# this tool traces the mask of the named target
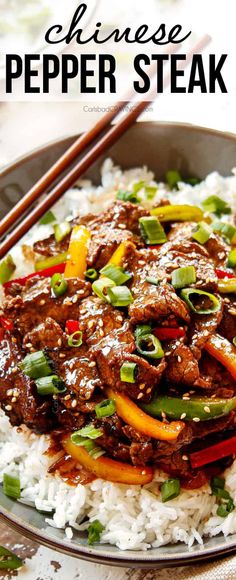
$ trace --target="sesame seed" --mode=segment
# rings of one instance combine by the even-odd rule
[[[13,390],[12,389],[8,389],[6,393],[8,397],[9,395],[9,397],[12,396],[13,392]]]
[[[71,397],[70,393],[69,395],[68,393],[64,398],[65,401],[69,400]]]
[[[84,290],[82,289],[80,290],[79,291],[78,289],[77,294],[81,295],[84,294]]]
[[[228,298],[224,298],[224,302],[226,303],[230,303],[230,299]],[[224,279],[227,280],[227,278]]]
[[[98,324],[99,327],[103,327],[104,324],[102,319],[99,319]]]
[[[17,341],[18,340],[14,337],[12,337],[12,343],[16,343]]]
[[[189,397],[185,396],[184,396],[183,395],[182,400],[190,400],[190,397],[188,396]]]
[[[95,361],[91,361],[88,365],[91,369],[92,368],[96,366],[96,362]]]
[[[82,315],[86,313],[86,309],[82,308],[84,309],[80,309],[80,314],[82,314]]]
[[[121,223],[122,224],[118,224],[118,227],[121,229],[126,229],[126,225]]]
[[[166,353],[165,351],[165,356],[170,356],[171,354],[170,350],[169,352],[168,350]]]
[[[25,346],[28,348],[31,348],[32,347],[32,343],[28,342]]]
[[[151,388],[149,387],[146,391],[147,395],[148,394],[151,392]]]
[[[59,359],[60,358],[62,359],[66,357],[66,354],[62,353],[60,353],[59,355]]]
[[[145,265],[145,261],[144,260],[140,260],[139,259],[138,264],[142,266],[143,265]]]
[[[211,412],[209,407],[207,405],[206,407],[205,405],[204,410],[206,413],[210,413]]]
[[[88,328],[91,329],[94,325],[94,321],[92,320],[91,319],[88,323]]]
[[[187,461],[188,461],[188,456],[187,455],[183,455],[182,458],[182,460]]]
[[[199,422],[200,420],[200,418],[198,417],[194,417],[193,420],[195,422]]]
[[[177,358],[178,363],[181,363],[182,359],[181,356],[178,355]]]
[[[15,373],[19,370],[18,369],[17,367],[13,367],[12,369],[12,373],[16,374]]]
[[[166,413],[162,411],[161,414],[162,418],[165,419],[166,419]]]
[[[100,329],[99,333],[101,337],[104,337],[104,331]]]
[[[61,346],[62,344],[62,340],[60,337],[57,342],[58,346]]]
[[[17,397],[12,397],[11,402],[14,403],[15,403],[17,399],[15,398]]]
[[[231,309],[228,310],[228,311],[230,314],[235,316],[236,314],[236,310],[231,308]]]
[[[142,390],[145,388],[145,383],[141,384],[140,383],[139,389]]]
[[[182,415],[180,417],[181,421],[182,420],[186,417],[186,413],[182,413]]]
[[[72,300],[73,303],[76,303],[78,300],[78,296],[76,295],[74,296],[73,296],[71,300]]]
[[[142,392],[140,392],[137,397],[137,399],[141,399],[144,395],[144,393]]]
[[[191,393],[187,392],[183,394],[184,397],[188,397],[191,395],[189,394]]]
[[[119,315],[116,317],[116,320],[122,322],[123,321],[123,317]]]
[[[45,306],[46,301],[43,299],[41,299],[39,303],[39,305],[43,306],[44,304]]]
[[[6,405],[5,408],[6,411],[11,411],[12,410],[12,406],[10,405]]]
[[[74,408],[77,406],[77,401],[78,400],[74,399],[71,404],[71,407]]]

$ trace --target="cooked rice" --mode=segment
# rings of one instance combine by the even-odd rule
[[[110,543],[123,550],[144,550],[170,543],[185,542],[190,548],[195,541],[203,545],[203,536],[213,536],[222,533],[226,536],[236,532],[236,509],[224,519],[216,515],[217,503],[208,485],[196,490],[184,491],[175,499],[163,504],[160,496],[159,485],[166,477],[162,472],[157,471],[153,482],[145,487],[120,485],[97,479],[89,484],[72,487],[63,482],[58,475],[53,476],[46,473],[50,463],[55,460],[44,454],[48,446],[48,436],[37,436],[24,426],[20,428],[12,427],[4,413],[0,410],[0,483],[4,473],[14,474],[20,478],[22,491],[20,500],[35,506],[36,509],[49,512],[44,522],[52,526],[65,529],[66,538],[72,539],[73,530],[84,531],[92,521],[98,518],[104,527],[100,543]],[[81,181],[77,188],[70,189],[53,209],[58,221],[76,215],[79,211],[83,214],[90,212],[97,213],[106,207],[115,197],[117,189],[132,189],[133,184],[142,181],[153,186],[157,185],[153,174],[146,167],[124,171],[114,165],[108,158],[103,165],[101,173],[101,186],[95,187],[87,180]],[[232,176],[224,178],[216,172],[212,173],[201,183],[193,187],[184,183],[179,184],[179,192],[170,192],[164,184],[158,184],[157,192],[151,204],[164,197],[175,203],[189,203],[198,205],[210,195],[217,194],[229,204],[236,214],[236,170],[232,170]],[[12,254],[18,265],[15,275],[17,277],[32,271],[33,262],[23,260],[21,246],[13,249]],[[36,226],[25,236],[23,243],[27,245],[52,233],[52,226]],[[225,471],[226,486],[236,504],[236,460],[231,467]],[[138,195],[143,198],[144,205],[148,206],[143,190]]]

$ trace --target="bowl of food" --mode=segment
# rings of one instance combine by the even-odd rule
[[[21,532],[54,549],[94,562],[144,568],[181,565],[206,559],[234,551],[236,547],[236,432],[235,428],[236,386],[236,310],[235,305],[236,229],[234,224],[236,200],[236,178],[235,173],[236,137],[189,125],[165,123],[138,123],[109,150],[109,159],[101,158],[83,177],[22,240],[1,263],[0,274],[2,283],[0,373],[0,510],[4,520]],[[4,211],[38,179],[75,138],[69,137],[43,147],[16,162],[1,173],[1,188]]]

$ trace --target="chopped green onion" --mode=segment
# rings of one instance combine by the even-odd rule
[[[55,216],[51,210],[48,211],[48,212],[43,215],[39,222],[39,225],[47,225],[51,223],[56,221],[56,217]]]
[[[82,437],[90,439],[96,439],[102,436],[103,435],[103,431],[99,429],[93,428],[95,427],[91,424],[90,424],[85,427],[73,433],[71,437],[72,442],[76,444],[76,441]]]
[[[35,380],[36,385],[38,394],[42,396],[49,395],[57,394],[58,393],[62,393],[66,391],[66,387],[64,382],[59,376],[55,375],[52,375],[43,377],[40,378]]]
[[[114,281],[116,285],[120,286],[121,285],[127,281],[131,279],[132,275],[128,272],[127,272],[121,267],[111,263],[112,264],[108,264],[101,269],[100,274]]]
[[[190,185],[194,186],[200,183],[201,183],[201,179],[200,179],[196,177],[192,177],[190,178],[184,179],[184,183],[190,184]]]
[[[233,239],[236,235],[236,229],[233,225],[226,222],[223,222],[219,220],[214,220],[211,225],[212,228],[215,233],[220,232],[221,235],[230,243],[231,243]]]
[[[145,281],[151,284],[158,286],[160,282],[161,281],[156,278],[152,277],[148,277],[144,279],[146,280]]]
[[[83,341],[83,336],[82,331],[78,330],[69,336],[68,341],[68,346],[77,348],[81,346]]]
[[[12,275],[12,274],[16,268],[16,266],[10,254],[5,259],[0,262],[0,284],[4,284],[4,283],[8,282]]]
[[[59,273],[56,273],[52,276],[51,281],[51,287],[55,296],[58,297],[60,297],[65,294],[66,290],[67,292],[68,285],[67,281],[64,279],[63,275]]]
[[[139,199],[135,192],[134,192],[119,190],[116,196],[116,199],[121,200],[126,202],[139,203],[140,200]]]
[[[150,200],[154,197],[157,191],[157,185],[154,186],[150,185],[144,181],[139,181],[133,185],[133,193],[137,194],[139,191],[143,189],[144,191],[145,197]]]
[[[8,550],[4,547],[0,545],[0,569],[3,570],[14,570],[19,568],[23,566],[23,562],[22,559],[17,556],[12,552]]]
[[[229,254],[227,262],[227,267],[234,268],[236,267],[236,249],[232,249]]]
[[[158,359],[163,357],[164,353],[160,342],[158,338],[152,334],[147,334],[136,337],[136,343],[137,351],[142,355],[149,358]]]
[[[37,379],[42,377],[46,377],[52,374],[51,362],[46,355],[43,350],[41,350],[27,355],[19,365],[20,369],[28,376],[33,379]]]
[[[105,454],[105,450],[104,450],[100,447],[94,443],[92,439],[86,438],[81,436],[76,432],[72,434],[71,439],[74,444],[80,447],[84,447],[89,454],[89,455],[95,459],[97,459],[103,455]]]
[[[37,261],[35,265],[35,271],[38,271],[46,269],[57,265],[62,263],[66,262],[67,258],[67,252],[65,252],[54,256],[52,256],[43,260]]]
[[[233,341],[232,341],[235,347],[236,347],[236,335],[233,339]]]
[[[211,480],[211,489],[219,488],[224,489],[225,485],[225,479],[217,476],[213,476]]]
[[[219,217],[223,214],[227,214],[231,213],[231,210],[228,204],[218,196],[216,195],[212,195],[202,202],[202,205],[205,211],[212,213],[214,213]]]
[[[54,225],[54,233],[55,239],[58,243],[60,242],[70,233],[71,229],[71,224],[67,221],[62,222],[62,223]]]
[[[5,495],[14,499],[16,499],[20,498],[21,493],[20,488],[20,480],[19,478],[6,473],[4,473],[3,478],[3,491]]]
[[[95,543],[100,541],[100,537],[102,532],[104,529],[104,527],[99,520],[95,520],[89,525],[88,530],[88,543],[89,545],[93,545]]]
[[[217,487],[212,487],[212,494],[214,495],[218,498],[227,500],[231,499],[231,497],[228,491],[220,487],[216,488]]]
[[[113,307],[124,307],[129,305],[133,302],[133,298],[131,293],[128,287],[126,286],[117,286],[113,287],[108,287],[107,291],[109,299]]]
[[[234,510],[234,506],[235,507],[232,499],[231,499],[225,504],[220,504],[217,509],[217,515],[221,517],[226,517]]]
[[[139,218],[141,233],[147,244],[152,245],[157,244],[161,244],[167,241],[167,238],[164,230],[157,217],[155,216],[147,216]]]
[[[145,187],[145,181],[141,180],[143,181],[136,182],[132,187],[133,191],[135,194],[139,192],[139,191]]]
[[[183,180],[180,174],[177,170],[170,170],[166,172],[166,176],[165,176],[167,184],[169,185],[170,189],[178,189],[178,182],[183,181]]]
[[[128,362],[124,362],[120,369],[120,379],[122,382],[135,383],[135,378],[137,371],[137,364]]]
[[[115,282],[109,278],[105,277],[101,277],[92,284],[92,289],[95,294],[100,298],[107,301],[108,302],[110,301],[109,298],[107,290],[109,287],[113,287],[115,286]]]
[[[162,501],[164,502],[172,500],[176,498],[180,493],[180,481],[177,479],[167,479],[161,486],[161,491]]]
[[[100,418],[111,416],[116,412],[116,405],[114,400],[112,399],[106,399],[101,402],[97,404],[95,408],[95,412],[97,417]]]
[[[186,266],[177,269],[173,271],[171,278],[172,284],[176,289],[185,288],[185,287],[195,283],[196,281],[196,271],[194,266]]]
[[[135,338],[137,339],[143,336],[151,334],[152,329],[151,326],[152,325],[137,325],[136,329],[135,330]]]
[[[207,242],[209,238],[213,231],[211,227],[205,222],[201,221],[203,222],[199,222],[197,230],[192,234],[192,238],[198,242],[199,243],[203,245]]]
[[[98,274],[96,270],[92,268],[88,269],[85,273],[85,278],[89,280],[90,281],[94,281],[98,278]]]
[[[186,302],[191,309],[191,310],[197,314],[210,314],[216,312],[220,310],[220,302],[218,298],[212,294],[207,292],[191,288],[186,288],[182,290],[181,290],[180,294],[182,299]],[[212,306],[204,308],[205,307],[195,307],[193,303],[188,296],[192,295],[192,294],[196,296],[206,297],[211,301],[212,305]]]

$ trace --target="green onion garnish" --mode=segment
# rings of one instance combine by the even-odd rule
[[[92,289],[95,294],[100,298],[109,302],[109,298],[107,290],[109,287],[113,287],[115,286],[115,282],[109,278],[105,277],[101,277],[92,284]]]
[[[4,473],[3,478],[3,491],[5,495],[14,499],[19,499],[21,494],[20,489],[20,480],[19,478],[6,473]]]
[[[71,229],[71,224],[67,221],[62,222],[62,223],[54,225],[54,233],[55,239],[58,243],[60,242],[70,233]]]
[[[100,437],[103,435],[103,431],[99,429],[97,429],[91,424],[90,424],[85,427],[73,433],[71,437],[72,442],[76,444],[76,441],[80,440],[81,437],[87,438],[92,440]]]
[[[180,493],[180,481],[177,479],[167,479],[161,486],[161,491],[162,501],[164,502],[172,500],[176,498]]]
[[[51,210],[48,211],[48,212],[44,214],[42,218],[40,219],[39,224],[40,225],[47,225],[51,223],[56,221],[56,217],[55,216]]]
[[[149,358],[158,359],[163,357],[164,353],[160,342],[158,338],[152,334],[147,334],[136,337],[136,343],[137,351],[142,355]]]
[[[81,346],[83,341],[83,336],[82,331],[78,330],[69,336],[68,341],[68,346],[77,348]]]
[[[80,446],[84,447],[89,454],[93,459],[97,459],[103,455],[105,454],[105,450],[104,450],[100,447],[94,443],[92,439],[86,438],[80,435],[78,435],[78,432],[76,432],[72,434],[71,439],[74,444],[80,447]]]
[[[106,399],[101,402],[97,404],[95,408],[95,412],[97,417],[100,418],[111,416],[116,412],[116,405],[114,400],[112,399]]]
[[[144,325],[137,325],[136,329],[135,330],[135,338],[138,338],[146,335],[151,334],[151,329],[152,331],[151,325],[146,324]]]
[[[33,379],[37,379],[39,378],[48,376],[52,374],[51,362],[42,349],[38,351],[27,355],[19,365],[20,369],[28,376]]]
[[[104,527],[99,520],[95,520],[89,525],[88,530],[88,543],[89,545],[93,545],[95,543],[100,541],[100,537],[102,532],[104,529]]]
[[[218,488],[224,489],[225,485],[225,479],[217,476],[213,476],[210,483],[212,490]]]
[[[166,172],[166,176],[165,176],[167,184],[169,185],[170,189],[178,189],[178,182],[183,181],[183,180],[180,174],[177,170],[170,170]]]
[[[233,511],[235,506],[233,500],[230,495],[228,491],[224,489],[225,487],[225,479],[217,476],[216,476],[211,479],[211,486],[212,494],[216,496],[217,498],[221,500],[221,502],[217,509],[217,515],[221,517],[226,517],[229,513]]]
[[[115,282],[116,285],[119,286],[123,284],[132,278],[132,275],[128,272],[127,272],[121,267],[111,263],[112,264],[108,264],[101,269],[100,273],[101,275],[110,279]]]
[[[221,517],[227,517],[234,509],[234,504],[232,500],[230,500],[225,504],[220,504],[217,509],[216,514]]]
[[[8,550],[4,547],[0,545],[0,569],[3,570],[14,570],[19,568],[23,566],[23,562],[22,559],[17,556],[12,552]]]
[[[139,222],[142,235],[148,245],[161,244],[167,241],[166,235],[164,230],[157,217],[155,216],[148,216],[144,217],[140,217]]]
[[[10,254],[5,259],[0,262],[0,284],[4,284],[4,283],[8,282],[11,277],[13,273],[16,268],[16,266]]]
[[[67,292],[68,285],[67,281],[64,279],[63,275],[59,273],[56,273],[52,276],[51,281],[51,287],[55,296],[58,297],[60,297],[65,294],[66,290]]]
[[[229,254],[228,257],[227,263],[227,267],[235,268],[236,266],[236,249],[232,249]]]
[[[133,190],[132,192],[128,191],[119,190],[116,196],[116,199],[121,200],[127,202],[135,203],[139,203],[140,200],[139,199],[135,192]]]
[[[66,252],[53,256],[49,257],[43,260],[37,261],[35,265],[35,271],[38,271],[46,269],[57,265],[66,262],[67,258],[67,252]]]
[[[226,222],[223,222],[219,220],[214,220],[211,225],[212,228],[214,232],[218,233],[219,232],[230,244],[236,235],[236,229],[233,225]]]
[[[200,183],[201,183],[201,179],[200,179],[196,177],[189,177],[191,178],[184,179],[184,183],[190,184],[190,185],[194,186]]]
[[[172,272],[171,280],[172,284],[176,289],[185,288],[185,287],[195,283],[196,281],[196,271],[194,266],[185,266],[187,267],[182,267],[177,269]]]
[[[203,209],[207,212],[214,213],[219,217],[223,214],[227,214],[231,213],[231,210],[229,206],[226,202],[216,195],[212,195],[202,202]]]
[[[233,339],[233,341],[232,341],[235,347],[236,347],[236,335]]]
[[[210,314],[216,312],[220,310],[220,302],[218,298],[212,294],[207,292],[191,288],[186,288],[182,290],[181,290],[180,294],[182,299],[186,302],[191,309],[191,310],[197,314]],[[189,299],[190,295],[194,295],[196,297],[201,296],[204,300],[204,297],[208,298],[211,302],[213,306],[207,306],[206,308],[199,306],[195,306],[190,298]]]
[[[51,375],[49,376],[42,377],[40,378],[35,380],[36,385],[38,394],[42,396],[49,395],[57,394],[58,393],[62,393],[66,391],[66,387],[64,382],[63,381],[59,376],[55,375]]]
[[[157,185],[154,186],[150,185],[144,181],[143,180],[138,182],[133,185],[133,193],[137,194],[139,191],[143,189],[144,191],[145,197],[150,200],[154,197],[157,191]]]
[[[198,242],[199,243],[203,245],[207,242],[209,238],[213,231],[211,227],[205,222],[201,221],[203,222],[199,222],[197,230],[192,234],[192,238]]]
[[[120,379],[122,382],[135,383],[135,379],[137,372],[137,364],[129,362],[124,362],[120,369]]]
[[[98,278],[98,274],[96,270],[92,268],[88,269],[85,273],[85,278],[89,280],[90,281],[94,281]]]
[[[158,278],[151,277],[147,277],[146,279],[145,277],[145,281],[153,285],[159,286],[158,285],[160,284],[160,280],[156,279]]]
[[[133,298],[131,293],[128,287],[126,286],[115,286],[113,287],[108,287],[107,292],[109,299],[109,300],[114,307],[124,307],[129,305],[133,302]]]

